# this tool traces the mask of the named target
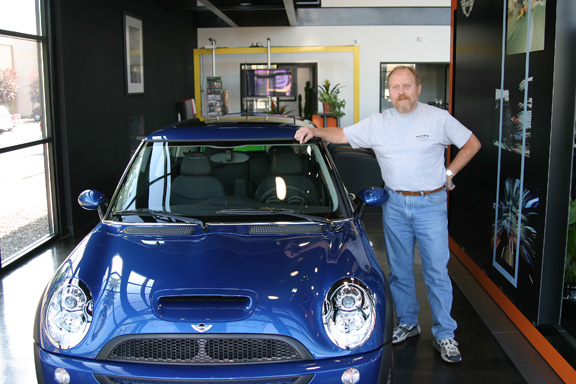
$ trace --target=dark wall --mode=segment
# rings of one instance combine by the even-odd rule
[[[522,32],[527,33],[528,17],[511,11],[512,2],[505,0],[475,1],[467,16],[459,1],[455,16],[454,76],[453,112],[458,119],[473,130],[483,144],[481,151],[455,181],[458,187],[450,197],[450,229],[452,237],[527,317],[536,324],[558,324],[560,316],[563,272],[574,138],[575,75],[572,54],[567,54],[567,47],[574,43],[574,2],[549,0],[534,11],[531,26],[538,26],[531,32],[541,45],[526,53],[526,43],[522,41]]]
[[[95,213],[82,210],[75,201],[79,193],[88,188],[101,190],[110,198],[130,156],[129,117],[143,116],[145,133],[152,132],[177,120],[177,101],[193,97],[193,51],[197,43],[197,32],[192,14],[165,12],[154,0],[104,0],[96,3],[72,0],[54,0],[52,8],[54,102],[53,130],[56,144],[60,214],[63,225],[62,232],[75,233],[93,224],[97,218]],[[126,91],[123,18],[125,12],[142,19],[144,54],[144,95],[128,96]]]

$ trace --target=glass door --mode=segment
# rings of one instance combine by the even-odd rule
[[[43,1],[35,0],[20,0],[16,2],[0,2],[0,204],[0,267],[4,267],[55,235],[55,221],[53,205],[52,148],[53,144],[46,116],[47,107],[44,56],[46,39],[43,33],[42,10]]]

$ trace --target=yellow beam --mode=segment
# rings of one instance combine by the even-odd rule
[[[360,60],[359,47],[354,45],[354,74],[353,73],[354,79],[354,94],[353,98],[354,98],[353,122],[356,123],[359,121],[360,111],[359,112],[360,100],[360,92],[359,88],[360,78]]]
[[[270,53],[344,53],[348,52],[353,54],[353,61],[354,95],[353,99],[354,107],[354,123],[359,122],[359,115],[360,95],[359,91],[360,69],[359,46],[316,46],[296,47],[270,47]],[[202,109],[201,78],[200,55],[213,55],[213,49],[198,48],[200,49],[194,49],[195,100],[197,115],[201,118]],[[263,47],[248,47],[246,48],[216,48],[214,53],[217,55],[224,54],[241,54],[245,55],[256,54],[267,54],[269,48]]]
[[[200,54],[196,52],[200,50],[194,49],[194,78],[195,76],[194,85],[195,88],[194,92],[195,98],[194,96],[194,101],[196,109],[196,114],[198,117],[202,117],[201,88],[201,81],[200,76],[201,70],[199,56],[200,58]]]
[[[354,53],[358,48],[357,46],[314,46],[298,47],[270,47],[271,53],[320,53],[343,52],[350,52]],[[216,54],[267,54],[267,47],[248,47],[246,48],[216,48]],[[194,50],[196,54],[200,55],[201,54],[211,55],[213,49],[200,48]]]

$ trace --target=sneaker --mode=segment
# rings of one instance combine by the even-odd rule
[[[460,352],[458,348],[458,343],[454,339],[451,338],[447,339],[440,339],[442,340],[435,339],[433,343],[433,348],[440,353],[441,357],[445,362],[450,363],[458,363],[462,360]]]
[[[410,326],[402,323],[398,323],[393,330],[393,337],[392,341],[394,345],[402,342],[406,340],[407,338],[419,335],[421,331],[421,329],[419,325]]]

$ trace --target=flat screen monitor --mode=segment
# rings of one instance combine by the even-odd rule
[[[271,97],[296,98],[293,75],[291,69],[249,69],[245,71],[246,75],[246,97]]]

